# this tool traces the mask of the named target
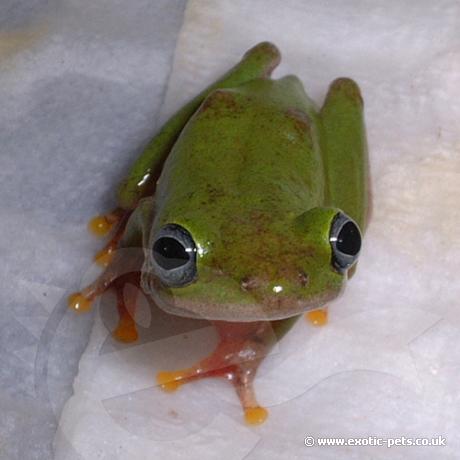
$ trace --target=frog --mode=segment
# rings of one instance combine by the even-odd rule
[[[238,64],[185,105],[168,120],[144,149],[117,190],[115,210],[90,220],[90,229],[101,236],[112,236],[95,258],[105,268],[96,280],[68,298],[69,306],[78,313],[88,311],[96,298],[111,287],[116,290],[119,321],[112,334],[118,341],[131,342],[138,338],[135,320],[136,292],[126,296],[124,286],[129,282],[169,315],[209,321],[216,329],[219,342],[207,357],[184,369],[159,371],[155,381],[164,391],[175,391],[185,383],[206,377],[223,377],[233,384],[242,407],[245,421],[253,425],[264,423],[269,410],[259,404],[253,388],[256,372],[264,358],[303,315],[317,326],[327,323],[327,306],[342,293],[349,278],[355,273],[370,210],[369,164],[362,95],[358,86],[351,78],[340,77],[331,83],[321,108],[308,97],[300,78],[291,74],[275,80],[271,75],[281,60],[280,50],[271,42],[262,42],[247,51]]]

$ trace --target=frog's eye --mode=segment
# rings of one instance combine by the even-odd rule
[[[173,287],[179,287],[184,286],[194,281],[196,277],[196,246],[190,233],[184,228],[175,224],[168,224],[160,229],[154,241],[152,250],[153,254],[153,265],[155,273],[166,286]]]
[[[329,239],[332,249],[332,261],[334,266],[339,272],[343,273],[355,263],[359,255],[361,247],[361,233],[356,223],[349,217],[345,214],[340,212],[335,217],[332,223],[330,233]]]

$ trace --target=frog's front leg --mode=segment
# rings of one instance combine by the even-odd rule
[[[134,313],[137,294],[140,288],[140,273],[144,257],[143,246],[153,215],[153,198],[149,197],[142,200],[134,211],[120,213],[115,233],[109,245],[112,249],[110,253],[110,258],[103,273],[93,282],[80,291],[71,295],[68,301],[70,307],[78,312],[85,312],[89,310],[94,300],[110,288],[114,288],[117,296],[117,306],[119,313],[119,323],[113,334],[116,339],[126,342],[130,342],[137,339],[137,333],[134,320]],[[130,284],[136,289],[124,289]]]
[[[128,343],[136,341],[138,338],[138,334],[135,321],[135,313],[138,293],[140,289],[140,272],[130,273],[119,278],[114,283],[117,299],[117,307],[119,315],[118,325],[112,333],[112,336],[116,339],[122,342]]]
[[[114,253],[118,246],[123,234],[132,211],[119,208],[117,208],[113,211],[104,215],[99,215],[90,220],[88,227],[89,231],[98,237],[105,236],[113,231],[112,236],[106,245],[94,257],[95,262],[104,267],[108,266]]]
[[[81,313],[89,311],[94,300],[110,288],[114,288],[117,296],[117,307],[119,315],[118,325],[112,333],[113,337],[120,341],[128,343],[137,340],[138,336],[134,318],[137,296],[140,286],[140,271],[143,258],[143,254],[141,249],[129,248],[115,252],[112,260],[104,272],[92,283],[79,292],[75,293],[70,296],[68,301],[69,307],[77,312]],[[126,289],[127,285],[134,289]]]
[[[141,248],[121,248],[115,252],[113,258],[110,263],[101,275],[93,282],[80,291],[70,295],[68,301],[69,307],[79,313],[83,313],[89,311],[94,300],[110,288],[114,286],[117,290],[121,290],[127,282],[128,277],[137,276],[138,279],[143,257],[143,252]],[[119,295],[123,295],[122,290]]]
[[[220,321],[213,321],[219,335],[219,342],[213,353],[190,368],[174,371],[162,371],[157,374],[157,382],[164,391],[175,391],[181,384],[205,377],[223,377],[229,380],[234,386],[244,411],[245,419],[248,424],[259,424],[264,422],[268,414],[267,410],[258,404],[253,387],[253,381],[260,363],[276,342],[277,338],[271,323],[266,321],[258,322],[237,323]]]

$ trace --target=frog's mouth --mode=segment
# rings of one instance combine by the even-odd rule
[[[264,297],[261,301],[252,303],[228,302],[223,303],[185,299],[174,295],[173,290],[166,288],[160,284],[156,278],[150,274],[144,273],[141,280],[143,290],[162,310],[173,315],[191,318],[235,322],[269,321],[284,319],[323,307],[329,302],[338,297],[344,287],[307,299],[301,299],[290,296],[272,295]]]

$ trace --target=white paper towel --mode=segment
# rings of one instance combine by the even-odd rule
[[[210,351],[216,339],[211,329],[200,329],[131,347],[102,352],[107,343],[107,331],[102,320],[97,320],[89,347],[81,361],[74,395],[68,402],[60,423],[56,459],[70,459],[61,442],[66,439],[85,460],[98,458],[247,459],[269,458],[362,459],[402,459],[455,458],[460,445],[459,426],[460,329],[458,272],[460,268],[459,208],[460,186],[460,34],[460,3],[446,0],[435,2],[364,1],[236,0],[228,1],[190,0],[176,50],[173,69],[162,114],[163,121],[193,95],[235,63],[247,49],[263,39],[275,42],[282,50],[283,60],[275,76],[293,73],[301,77],[309,94],[320,104],[331,80],[339,76],[353,77],[360,85],[365,102],[373,186],[373,214],[357,272],[344,294],[330,309],[330,325],[319,330],[300,321],[265,361],[255,384],[260,402],[271,410],[267,423],[257,428],[244,427],[237,399],[228,383],[210,379],[187,385],[174,394],[165,394],[153,385],[156,370],[186,366]],[[394,447],[378,446],[334,447],[304,446],[304,437],[434,437],[440,435],[447,438],[447,447]]]

